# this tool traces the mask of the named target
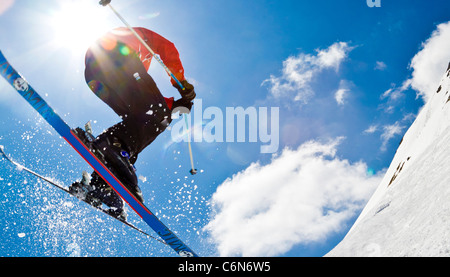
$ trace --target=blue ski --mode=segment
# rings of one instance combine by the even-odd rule
[[[63,120],[28,83],[10,64],[6,59],[0,50],[0,73],[29,104],[64,138],[85,160],[124,200],[159,236],[181,256],[197,257],[197,254],[193,251],[183,242],[168,228],[142,203],[137,199],[128,190],[112,173],[89,149],[77,136],[73,130]]]

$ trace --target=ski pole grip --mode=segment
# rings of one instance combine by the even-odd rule
[[[106,6],[111,3],[111,0],[100,0],[99,4],[103,6]]]

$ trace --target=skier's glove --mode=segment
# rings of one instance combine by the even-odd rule
[[[178,84],[174,85],[178,90],[183,99],[189,102],[193,101],[195,99],[196,95],[194,88],[194,86],[187,81],[185,80],[181,81],[182,86],[183,84],[184,89],[181,88]]]
[[[175,113],[180,112],[180,114],[189,114],[191,111],[193,104],[193,103],[183,98],[180,98],[180,99],[174,102],[172,108],[172,114],[177,114]]]

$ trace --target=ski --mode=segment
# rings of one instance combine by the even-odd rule
[[[166,244],[165,242],[149,234],[127,221],[120,218],[115,217],[112,215],[105,209],[101,207],[94,206],[89,204],[89,202],[84,199],[77,197],[73,194],[65,187],[59,184],[55,181],[36,172],[15,161],[10,157],[6,153],[3,146],[0,145],[0,156],[4,157],[7,161],[14,165],[19,169],[27,172],[57,188],[86,203],[90,206],[107,215],[116,220],[117,220],[131,228],[143,234],[164,244]]]
[[[11,86],[40,114],[66,141],[111,187],[162,239],[168,245],[180,256],[195,257],[199,256],[183,242],[167,227],[142,203],[134,197],[122,183],[112,173],[88,148],[68,125],[47,103],[15,69],[11,65],[6,59],[0,50],[0,73]]]

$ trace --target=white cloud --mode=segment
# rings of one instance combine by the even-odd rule
[[[411,81],[411,80],[407,79],[409,80],[404,81],[401,87],[396,87],[394,83],[391,88],[385,91],[380,97],[381,100],[386,100],[386,103],[382,103],[379,107],[386,113],[392,113],[395,111],[395,107],[401,102],[399,100],[404,99],[405,95],[404,91],[408,89],[410,87]]]
[[[274,157],[271,163],[267,165],[253,163],[245,170],[228,179],[218,187],[211,200],[215,215],[205,228],[216,243],[221,256],[273,256],[283,254],[296,245],[322,241],[343,228],[349,219],[356,215],[363,207],[381,180],[381,175],[371,176],[364,162],[351,163],[336,156],[337,147],[342,139],[338,138],[326,144],[313,141],[305,143],[295,150],[285,149],[280,156]]]
[[[403,130],[406,127],[402,125],[397,121],[397,122],[391,125],[389,125],[383,126],[383,132],[381,135],[382,142],[381,149],[383,151],[385,151],[387,147],[388,142],[396,136],[402,134]]]
[[[410,68],[413,69],[412,77],[404,82],[400,90],[405,90],[410,87],[417,91],[417,95],[423,98],[426,103],[434,92],[435,93],[438,85],[450,60],[450,22],[446,22],[438,25],[436,30],[432,33],[430,38],[422,44],[422,48],[420,52],[417,53],[411,61]]]
[[[338,89],[335,94],[335,99],[339,106],[340,105],[344,105],[344,101],[349,91],[350,90],[346,89],[340,88],[342,89]]]
[[[265,80],[263,84],[269,83],[272,96],[276,98],[285,98],[292,99],[297,102],[307,103],[310,98],[315,94],[311,87],[311,83],[324,69],[333,69],[338,71],[341,64],[353,48],[349,46],[346,42],[337,42],[325,49],[316,49],[317,54],[313,55],[301,53],[297,56],[292,56],[283,62],[283,67],[282,76],[278,77],[271,75],[269,79]]]
[[[335,95],[335,99],[338,105],[342,105],[341,106],[345,104],[345,101],[349,94],[350,90],[351,87],[355,85],[350,81],[345,80],[341,80],[340,83],[339,88],[336,92]]]
[[[381,98],[382,100],[389,97],[394,93],[392,93],[395,89],[393,88],[391,88],[387,90],[380,96],[380,100]]]
[[[380,148],[381,151],[386,151],[388,143],[393,139],[404,133],[403,130],[415,119],[416,115],[412,113],[409,113],[404,115],[402,119],[398,121],[393,124],[389,124],[382,126],[378,124],[374,124],[368,127],[368,128],[362,132],[367,135],[377,133],[375,132],[380,132],[381,145]]]
[[[422,48],[412,59],[409,67],[412,69],[412,77],[404,81],[400,87],[393,87],[383,93],[380,98],[383,99],[388,98],[391,104],[387,105],[386,111],[390,113],[393,109],[392,103],[403,96],[405,96],[403,92],[410,88],[414,89],[417,93],[417,97],[422,97],[426,103],[436,91],[439,83],[450,61],[450,22],[439,24],[436,29],[426,41],[422,44]],[[380,66],[383,67],[383,65],[377,63],[376,68]]]
[[[366,130],[365,129],[363,133],[366,134],[371,134],[375,133],[378,129],[378,125],[373,125],[369,126]]]
[[[419,95],[423,97],[426,102],[432,94],[435,93],[440,80],[445,71],[450,60],[450,22],[439,24],[428,40],[423,45],[423,49],[411,60],[411,67],[414,70],[412,76],[411,83],[411,87],[417,91]]]
[[[379,70],[382,71],[386,69],[387,67],[387,66],[384,62],[380,61],[377,61],[375,66],[375,70]]]
[[[394,85],[389,89],[383,93],[380,97],[382,100],[386,98],[390,99],[388,100],[392,102],[393,102],[401,98],[406,95],[403,92],[409,88],[411,84],[412,80],[409,79],[403,82],[401,87],[397,87]]]

